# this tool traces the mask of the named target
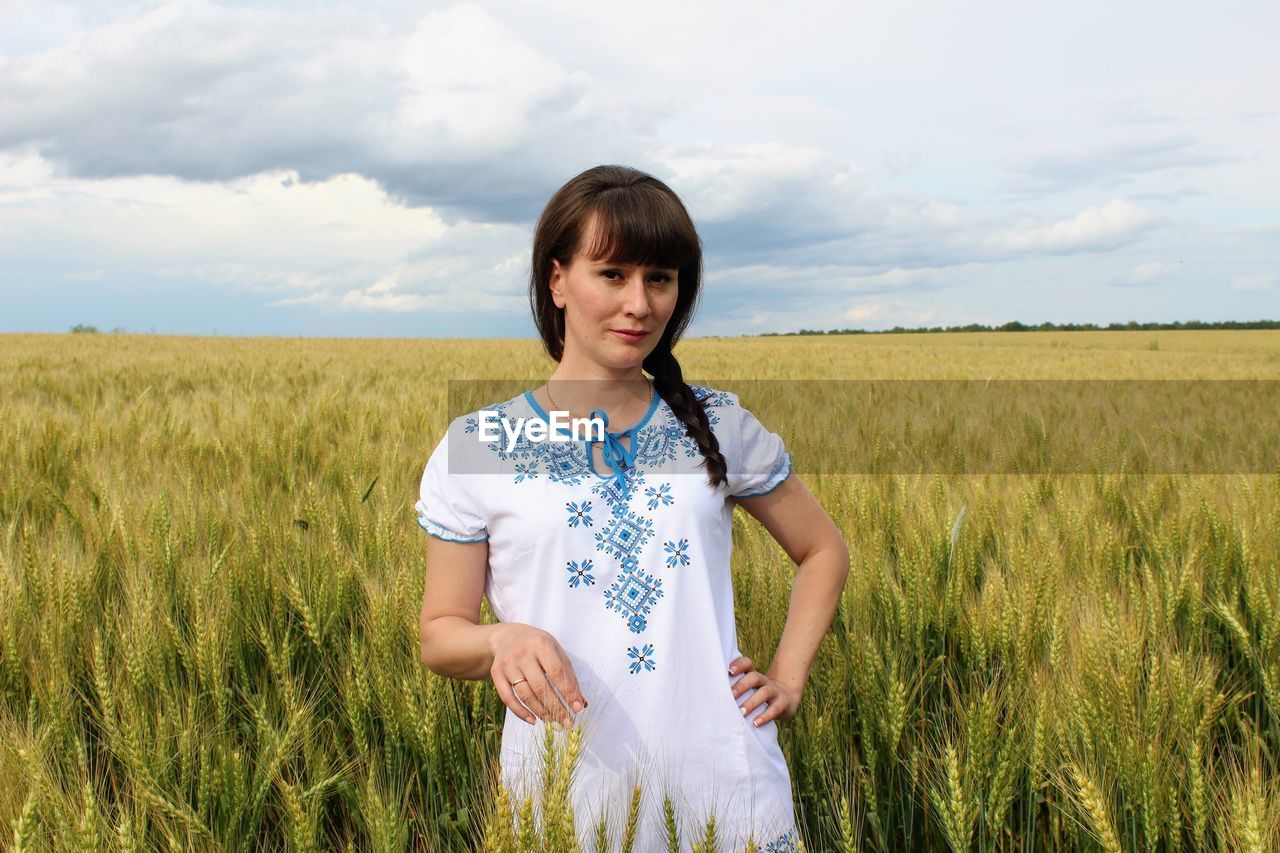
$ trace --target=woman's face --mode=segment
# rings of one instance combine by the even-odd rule
[[[554,303],[565,310],[565,355],[574,358],[586,358],[610,369],[627,371],[639,368],[648,354],[655,349],[675,308],[678,292],[678,268],[632,266],[587,258],[579,251],[567,266],[553,259],[550,287]],[[591,246],[595,224],[593,216],[581,245]],[[643,333],[635,336],[620,334],[634,329]]]

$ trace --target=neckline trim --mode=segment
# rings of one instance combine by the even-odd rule
[[[663,399],[655,388],[652,401],[648,409],[639,421],[631,427],[623,431],[615,432],[605,431],[606,435],[618,438],[634,434],[647,424]],[[550,426],[551,418],[532,394],[532,390],[526,390],[523,395],[536,413]],[[587,443],[597,443],[591,439]]]

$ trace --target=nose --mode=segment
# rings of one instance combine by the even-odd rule
[[[650,296],[646,283],[644,271],[634,271],[628,281],[625,289],[624,306],[629,314],[638,317],[646,317],[650,312],[649,300]]]

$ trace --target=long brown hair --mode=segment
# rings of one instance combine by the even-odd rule
[[[686,434],[696,441],[705,459],[712,487],[726,482],[726,464],[704,408],[685,380],[673,349],[692,318],[700,290],[702,246],[695,227],[682,201],[664,182],[646,173],[624,165],[600,165],[582,172],[563,185],[545,205],[535,229],[529,287],[530,305],[547,353],[557,362],[562,359],[565,335],[564,309],[556,306],[550,292],[551,259],[567,265],[580,247],[586,257],[620,263],[678,268],[677,302],[659,343],[643,362],[643,368],[652,375],[655,389],[686,428]],[[592,214],[596,215],[596,245],[586,248],[579,245]]]

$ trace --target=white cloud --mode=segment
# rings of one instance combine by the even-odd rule
[[[71,281],[94,281],[102,279],[105,275],[105,271],[101,269],[95,269],[91,270],[82,270],[63,273],[60,278]]]
[[[624,102],[586,71],[567,67],[478,4],[464,2],[430,12],[408,28],[388,27],[375,11],[348,7],[280,9],[223,6],[198,0],[162,5],[89,28],[70,41],[38,52],[0,58],[0,101],[7,117],[0,127],[0,149],[29,146],[79,176],[169,174],[194,179],[227,180],[269,171],[293,171],[306,182],[353,171],[379,181],[401,197],[467,218],[513,221],[527,218],[530,198],[546,195],[550,182],[653,133],[653,121],[667,109],[661,102]]]
[[[1028,15],[937,6],[924,18],[904,7],[819,3],[797,16],[760,3],[658,1],[586,16],[572,3],[333,4],[148,2],[117,7],[13,0],[0,55],[0,267],[82,292],[208,284],[302,312],[480,311],[524,315],[530,224],[558,184],[596,162],[629,162],[666,180],[688,203],[708,250],[706,319],[719,328],[823,324],[855,295],[930,293],[925,307],[895,302],[876,318],[892,326],[949,297],[956,315],[985,298],[1004,315],[1026,290],[1076,306],[1088,281],[1106,292],[1090,310],[1149,312],[1150,289],[1106,290],[1110,284],[1176,283],[1180,291],[1220,292],[1223,278],[1245,295],[1274,287],[1275,240],[1231,231],[1272,224],[1280,123],[1267,118],[1265,28],[1254,14],[1197,17],[1178,9],[1158,18],[1112,8],[1111,61],[1062,76],[1060,68],[1087,29],[1088,14],[1046,6]],[[1204,47],[1226,45],[1212,63],[1187,63],[1176,35],[1191,23]],[[1151,33],[1135,54],[1124,27]],[[1000,185],[1017,176],[1016,213]]]
[[[1232,286],[1234,290],[1247,292],[1265,290],[1270,288],[1276,279],[1276,275],[1252,275],[1238,277],[1233,281]]]
[[[268,172],[225,182],[195,182],[160,176],[100,179],[72,178],[58,175],[50,163],[30,153],[17,156],[0,152],[0,227],[27,245],[71,242],[119,265],[141,258],[183,258],[187,266],[239,264],[243,267],[301,267],[305,269],[386,260],[447,233],[448,227],[432,209],[404,207],[373,181],[355,174],[339,175],[322,182],[299,182],[296,172]]]
[[[852,322],[855,328],[871,328],[886,329],[896,326],[911,327],[935,325],[962,325],[968,322],[981,322],[963,317],[951,316],[934,306],[924,305],[915,302],[894,300],[865,300],[852,305],[841,314],[841,319]]]
[[[1114,248],[1135,239],[1155,222],[1155,217],[1147,211],[1129,204],[1119,199],[1114,199],[1102,205],[1089,207],[1070,218],[1047,225],[1023,224],[992,235],[986,242],[989,247],[999,250],[1018,252],[1065,252]]]
[[[197,281],[239,287],[244,287],[265,292],[299,290],[313,290],[324,286],[326,278],[322,275],[286,269],[275,269],[239,263],[224,262],[202,265],[173,265],[160,267],[155,270],[156,276],[176,280]]]
[[[500,154],[514,142],[535,133],[540,116],[580,105],[592,83],[589,75],[564,69],[515,36],[510,29],[479,6],[465,3],[428,13],[396,50],[396,63],[403,81],[385,142],[399,158],[479,159]]]
[[[473,311],[512,311],[515,307],[511,301],[491,294],[468,294],[458,295],[447,293],[424,294],[391,292],[385,289],[378,289],[376,285],[365,289],[353,289],[342,295],[337,304],[344,310],[403,313],[426,311],[441,313],[461,313]]]
[[[855,164],[841,161],[827,151],[811,147],[801,147],[772,143],[746,143],[731,147],[702,145],[658,150],[651,156],[670,184],[680,187],[680,194],[698,219],[711,221],[738,218],[761,210],[791,206],[797,199],[813,205],[847,199],[860,183],[866,172]],[[835,217],[844,212],[844,204],[830,211]]]
[[[389,293],[396,288],[398,283],[399,271],[395,270],[384,277],[368,288],[366,292],[370,294],[384,294]]]
[[[297,297],[291,297],[275,300],[265,303],[266,307],[278,307],[314,304],[320,304],[333,301],[334,298],[332,294],[325,292],[316,292]]]
[[[1180,264],[1162,261],[1149,261],[1136,266],[1129,275],[1131,279],[1138,282],[1147,282],[1171,276],[1179,271]]]
[[[1159,260],[1149,260],[1136,265],[1129,272],[1118,277],[1113,283],[1117,286],[1126,287],[1130,286],[1139,287],[1150,286],[1163,283],[1172,283],[1183,271],[1183,265],[1179,262],[1171,262]]]
[[[915,283],[937,274],[938,270],[931,268],[921,268],[905,269],[901,267],[893,267],[885,272],[877,274],[857,277],[859,282],[870,285],[882,285],[890,287],[899,287]]]
[[[851,307],[844,312],[843,317],[846,319],[856,321],[863,321],[875,318],[884,314],[890,307],[884,303],[862,303]]]
[[[412,294],[396,294],[377,291],[374,287],[364,290],[353,290],[346,293],[341,300],[341,304],[344,309],[353,310],[408,312],[445,308],[449,306],[449,300],[439,295],[424,296]]]
[[[484,305],[469,295],[488,292],[517,292],[519,270],[480,273],[484,256],[515,257],[513,250],[528,243],[525,228],[458,222],[448,225],[430,208],[404,206],[371,180],[357,175],[340,175],[321,182],[300,182],[294,172],[265,173],[225,182],[190,182],[168,177],[89,179],[58,176],[50,164],[33,154],[0,154],[0,265],[21,267],[28,258],[60,256],[69,267],[60,273],[65,279],[91,281],[112,277],[155,276],[178,285],[198,283],[284,294],[271,304],[317,304],[327,301],[367,310],[379,303],[366,300],[339,301],[336,297],[372,280],[368,291],[375,298],[399,287],[398,298],[429,290],[435,300],[455,299],[459,305]],[[412,298],[383,299],[388,310],[401,310]],[[317,291],[330,294],[328,299],[300,297]]]

